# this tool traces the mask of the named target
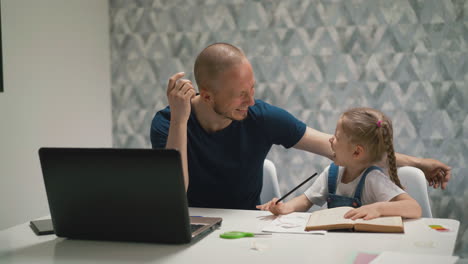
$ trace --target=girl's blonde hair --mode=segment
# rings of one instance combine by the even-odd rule
[[[375,163],[380,161],[384,158],[384,154],[387,153],[387,160],[389,168],[390,179],[398,186],[403,189],[403,188],[397,175],[396,163],[396,159],[393,144],[393,130],[391,120],[381,112],[375,109],[369,108],[353,108],[342,114],[342,129],[352,143],[362,145],[367,151],[369,155],[371,163]]]

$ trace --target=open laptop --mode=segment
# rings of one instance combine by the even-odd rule
[[[205,235],[221,225],[222,218],[210,217],[189,217],[188,206],[183,179],[181,159],[178,151],[165,149],[69,148],[40,148],[39,154],[54,231],[57,236],[78,239],[130,241],[165,243],[188,243]]]

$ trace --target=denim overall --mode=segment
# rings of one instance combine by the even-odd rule
[[[338,171],[339,167],[332,162],[329,168],[328,181],[328,190],[329,192],[327,202],[328,208],[332,208],[344,206],[350,206],[354,208],[358,208],[362,205],[361,200],[361,196],[362,190],[364,186],[365,180],[368,173],[376,169],[382,171],[382,169],[376,166],[372,166],[366,169],[361,178],[358,184],[355,192],[354,197],[347,197],[335,194],[337,186]]]

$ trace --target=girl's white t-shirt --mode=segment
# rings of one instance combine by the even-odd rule
[[[362,205],[385,201],[389,201],[400,194],[405,193],[405,191],[400,188],[390,180],[390,177],[378,170],[371,170],[366,177],[365,183],[361,195],[361,199]],[[329,165],[318,177],[311,187],[307,189],[304,193],[309,200],[314,204],[322,207],[328,198],[328,179]],[[339,167],[337,181],[337,187],[336,194],[348,197],[353,197],[358,184],[364,172],[358,177],[351,182],[347,183],[342,183],[341,181],[345,167]]]

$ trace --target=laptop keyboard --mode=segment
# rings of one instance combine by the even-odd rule
[[[199,224],[190,224],[191,231],[192,233],[200,228],[204,226],[205,225]]]

